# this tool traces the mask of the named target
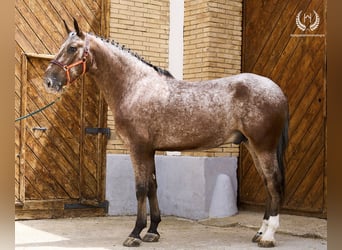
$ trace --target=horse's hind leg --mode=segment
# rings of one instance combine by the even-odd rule
[[[280,170],[278,166],[277,157],[276,151],[272,152],[257,153],[256,157],[257,157],[259,164],[260,169],[262,173],[262,177],[264,180],[268,196],[265,213],[264,217],[263,224],[259,231],[262,232],[260,240],[257,242],[260,247],[275,247],[275,240],[274,235],[276,231],[279,226],[279,210],[281,201],[282,189],[282,176]]]
[[[281,182],[282,178],[281,173],[278,167],[277,157],[276,152],[270,152],[258,153],[254,150],[248,142],[246,145],[249,150],[252,157],[257,170],[261,177],[265,185],[267,192],[267,198],[265,212],[263,219],[262,225],[255,235],[252,240],[254,242],[258,242],[259,247],[273,247],[275,244],[274,234],[279,226],[279,210],[281,199]]]
[[[270,198],[268,194],[267,198],[265,211],[262,224],[260,228],[257,232],[252,239],[252,242],[254,242],[258,243],[265,232],[267,228],[268,224],[269,215],[270,205]],[[251,155],[254,163],[258,172],[262,179],[266,186],[266,180],[261,168],[261,166],[258,158],[254,151],[249,147],[248,143],[245,143],[246,147],[248,148]]]
[[[270,215],[269,216],[271,198],[267,193],[267,198],[266,202],[265,211],[261,227],[260,228],[252,239],[252,242],[259,243],[262,237],[265,233],[268,227],[268,222]]]

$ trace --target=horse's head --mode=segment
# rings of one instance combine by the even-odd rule
[[[61,91],[64,86],[74,81],[85,73],[87,69],[87,63],[89,63],[88,54],[89,56],[89,42],[87,38],[87,34],[81,31],[76,20],[74,18],[74,25],[75,31],[71,31],[64,20],[64,24],[67,32],[69,33],[68,37],[61,47],[59,51],[54,60],[52,60],[45,73],[45,77],[44,81],[47,89],[53,92],[57,92]]]

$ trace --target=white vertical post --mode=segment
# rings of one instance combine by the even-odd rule
[[[174,77],[178,79],[183,79],[183,37],[184,15],[184,0],[170,0],[170,21],[169,44],[169,70]]]
[[[182,80],[183,78],[183,47],[184,49],[183,40],[184,13],[184,0],[170,0],[170,21],[169,44],[169,70],[172,75],[177,79]],[[181,155],[181,152],[176,151],[172,152],[168,151],[165,153],[168,155]]]

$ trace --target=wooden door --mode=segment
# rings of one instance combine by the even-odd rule
[[[104,199],[105,161],[105,154],[106,134],[87,134],[88,128],[103,128],[106,124],[106,105],[102,96],[94,82],[85,77],[70,85],[67,89],[53,105],[41,112],[15,123],[15,150],[16,154],[15,169],[15,186],[16,218],[48,218],[68,216],[97,215],[106,213],[106,203]],[[15,6],[15,40],[16,44],[15,57],[16,61],[15,66],[15,105],[16,117],[30,113],[56,100],[57,95],[47,93],[43,84],[42,76],[54,53],[58,52],[59,47],[65,39],[66,35],[62,20],[64,19],[72,24],[72,17],[76,18],[84,30],[106,35],[106,1],[93,1],[89,0],[73,1],[59,1],[17,0]]]
[[[243,71],[256,73],[269,77],[279,84],[288,97],[290,110],[289,145],[287,152],[285,202],[282,209],[294,213],[326,217],[326,36],[326,0],[295,1],[265,0],[263,1],[244,1],[243,64]],[[241,205],[264,205],[265,195],[263,184],[256,171],[246,148],[242,146],[239,170],[239,200]]]

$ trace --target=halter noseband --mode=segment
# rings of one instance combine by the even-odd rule
[[[69,65],[64,64],[56,60],[52,60],[50,63],[54,64],[62,68],[66,73],[67,81],[66,85],[73,82],[85,74],[86,70],[86,61],[89,54],[89,42],[87,38],[87,34],[86,33],[85,41],[85,45],[83,54],[82,59],[76,62]],[[82,73],[72,81],[71,82],[70,73],[70,69],[79,65],[82,64]]]

